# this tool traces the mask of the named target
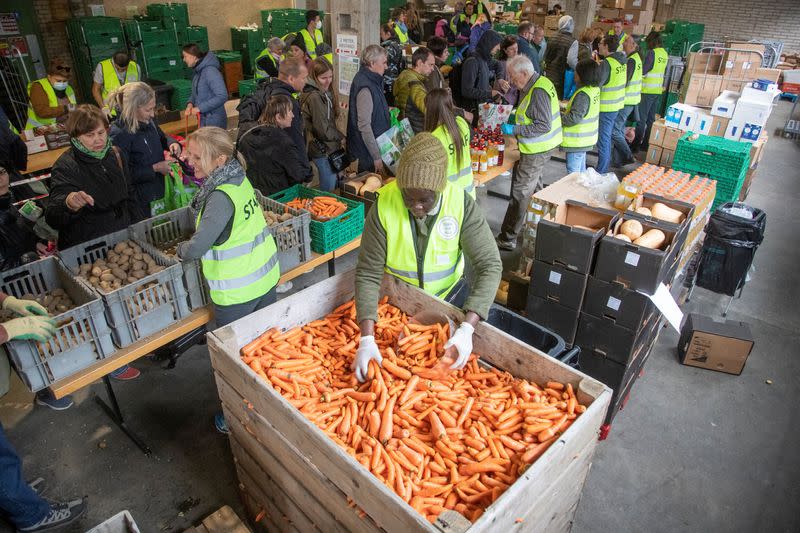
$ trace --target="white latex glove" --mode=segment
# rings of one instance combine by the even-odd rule
[[[467,322],[462,322],[456,331],[447,342],[444,347],[446,351],[451,347],[455,347],[458,353],[456,361],[449,368],[457,370],[463,368],[467,362],[472,352],[473,347],[472,336],[474,332],[474,327]]]
[[[13,339],[26,340],[35,340],[40,342],[44,342],[55,334],[55,324],[52,319],[39,316],[28,316],[14,319],[1,324],[7,334],[9,340]]]
[[[382,357],[373,336],[361,336],[359,346],[352,367],[359,382],[365,382],[367,375],[369,366],[369,362],[373,359],[377,361],[379,365],[382,363]]]
[[[48,316],[47,310],[37,302],[33,300],[23,299],[19,299],[13,296],[7,296],[2,305],[3,309],[9,310],[21,316],[34,316],[32,315]]]

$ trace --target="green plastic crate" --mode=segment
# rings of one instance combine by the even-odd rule
[[[258,85],[259,80],[253,79],[246,79],[238,81],[239,94],[239,98],[242,98],[248,95],[254,93]]]
[[[310,220],[311,249],[317,253],[324,254],[330,252],[353,240],[362,234],[364,226],[364,204],[329,193],[308,188],[298,184],[269,197],[284,204],[296,198],[311,198],[319,196],[328,196],[333,197],[347,205],[348,209],[344,214],[325,222]]]
[[[255,61],[258,56],[266,47],[267,40],[261,30],[248,30],[236,28],[231,28],[232,50],[241,52],[243,73],[247,76],[253,75],[255,68]]]
[[[153,17],[161,19],[172,19],[178,22],[182,22],[184,27],[189,25],[188,4],[184,3],[155,3],[146,5],[146,12],[149,17]]]
[[[678,142],[673,161],[673,168],[687,169],[687,171],[712,174],[733,180],[743,179],[744,175],[749,167],[751,145],[715,136],[700,135],[695,140],[691,140],[691,132],[684,135]]]
[[[170,57],[168,58],[152,58],[148,59],[144,68],[147,77],[152,78],[150,75],[151,72],[161,72],[167,70],[174,72],[182,70],[183,64],[179,58],[175,57]]]
[[[208,31],[206,26],[190,26],[186,28],[186,33],[185,42],[179,42],[179,44],[183,45],[191,43],[197,44],[202,50],[207,51],[209,47]]]
[[[67,35],[70,42],[79,47],[97,48],[102,47],[114,47],[116,50],[125,49],[125,35],[120,20],[112,17],[90,17],[87,19],[102,19],[100,24],[91,23],[85,18],[72,19],[67,24]]]
[[[239,51],[221,50],[214,50],[213,52],[217,57],[220,63],[233,62],[238,62],[242,61],[242,56]]]
[[[180,110],[185,108],[191,96],[192,85],[192,81],[180,78],[176,78],[174,79],[166,80],[169,84],[173,86],[173,90],[170,103],[172,108]]]
[[[166,82],[173,80],[181,77],[182,69],[178,68],[170,67],[168,68],[151,69],[147,71],[147,77],[150,79]]]

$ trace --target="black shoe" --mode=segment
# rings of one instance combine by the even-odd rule
[[[19,532],[33,532],[37,533],[54,531],[74,522],[80,518],[86,510],[86,501],[82,499],[77,500],[65,503],[51,503],[51,508],[49,513],[37,523],[24,528],[19,528]]]
[[[498,237],[496,240],[497,245],[500,250],[509,251],[514,251],[516,247],[516,242],[508,241],[503,240]]]

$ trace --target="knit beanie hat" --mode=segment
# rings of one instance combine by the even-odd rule
[[[447,173],[448,159],[444,148],[440,141],[429,132],[422,132],[415,135],[406,146],[401,155],[398,165],[396,178],[399,189],[409,189],[414,188],[442,192],[445,188],[447,181]]]

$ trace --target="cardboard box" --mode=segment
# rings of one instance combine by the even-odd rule
[[[648,25],[653,22],[654,14],[654,10],[624,9],[620,9],[620,17],[626,24],[639,25]]]
[[[527,317],[537,323],[552,331],[564,339],[565,343],[571,346],[575,339],[580,314],[579,310],[571,309],[556,302],[529,295],[526,310]]]
[[[765,68],[757,68],[755,74],[757,79],[764,79],[776,84],[778,83],[780,76],[783,71],[779,69],[771,68]]]
[[[708,134],[712,136],[724,137],[727,126],[728,128],[729,119],[718,116],[713,116],[713,120],[711,126],[711,128]]]
[[[674,151],[677,147],[678,140],[686,133],[679,129],[671,127],[667,127],[665,131],[665,135],[662,144],[662,149]]]
[[[604,8],[621,8],[624,4],[624,0],[601,0],[598,4]]]
[[[758,140],[761,135],[764,126],[761,125],[742,122],[732,119],[730,121],[724,137],[730,140],[745,142],[754,142]]]
[[[645,162],[651,164],[656,165],[660,165],[662,154],[663,147],[655,145],[651,141],[648,147],[646,158]]]
[[[667,126],[673,127],[685,131],[691,131],[693,127],[698,112],[701,112],[697,107],[681,103],[677,103],[672,105],[667,109],[665,118]]]
[[[724,90],[718,97],[716,97],[712,105],[711,115],[726,118],[732,118],[737,103],[740,97],[740,93],[728,90]]]
[[[534,261],[531,273],[531,279],[528,297],[532,296],[553,301],[571,309],[580,310],[582,303],[587,281],[587,275],[574,272],[562,266],[545,263],[541,261]]]
[[[768,119],[773,107],[771,102],[760,101],[741,98],[738,101],[731,120],[733,122],[747,123],[762,126],[766,125]]]
[[[615,223],[615,234],[623,220],[634,219],[641,221],[645,233],[651,229],[659,229],[665,233],[666,243],[659,249],[646,248],[611,237],[604,237],[599,243],[595,267],[593,275],[599,279],[610,282],[615,281],[620,282],[630,289],[639,290],[648,294],[654,294],[660,284],[666,280],[667,274],[684,242],[680,238],[679,231],[672,226],[664,223],[653,223],[633,213],[625,212]]]
[[[720,322],[698,314],[690,314],[687,318],[682,330],[678,348],[682,364],[733,374],[740,375],[754,345],[754,339],[747,323],[728,320]]]
[[[648,297],[636,291],[627,290],[621,283],[604,281],[589,275],[582,311],[596,317],[603,317],[613,321],[614,325],[622,327],[637,332],[646,325],[650,316],[655,309],[654,305]]]
[[[620,16],[620,10],[615,8],[604,8],[600,7],[597,11],[598,16],[600,20],[617,20]]]
[[[575,338],[574,344],[581,347],[582,352],[594,353],[610,360],[628,366],[649,349],[659,324],[660,313],[653,306],[643,326],[637,330],[632,330],[616,325],[613,320],[607,317],[597,317],[585,312],[581,312]]]
[[[768,140],[768,136],[766,132],[762,131],[759,139],[752,144],[750,155],[750,168],[755,168],[758,164],[763,156],[765,146]]]
[[[614,223],[619,215],[616,211],[597,207],[590,207],[589,205],[568,199],[564,204],[557,207],[554,220],[547,216],[538,223],[535,253],[536,260],[565,266],[569,269],[582,274],[588,274],[591,270],[595,255],[597,243]],[[593,231],[572,227],[578,225],[597,229]]]
[[[691,131],[694,133],[700,133],[698,134],[708,135],[710,132],[714,117],[712,115],[705,113],[701,112],[697,114],[695,122],[694,127]]]
[[[691,75],[683,100],[685,104],[706,107],[711,107],[715,99],[721,92],[723,78],[719,75],[713,74],[698,74],[696,73]]]
[[[741,93],[743,87],[745,83],[743,80],[725,79],[724,78],[722,87],[723,91],[728,91],[736,93]]]
[[[634,9],[641,10],[651,10],[651,11],[655,9],[655,0],[623,0],[621,3],[623,9],[627,9],[630,10]]]
[[[720,70],[722,62],[722,54],[692,52],[689,55],[686,71],[688,73],[713,74],[718,74]]]
[[[545,23],[544,25],[545,29],[558,30],[558,22],[561,17],[554,15],[548,15],[545,19]]]
[[[753,180],[757,171],[757,167],[750,167],[746,173],[745,177],[739,196],[739,201],[742,202],[747,198]]]
[[[777,85],[765,80],[755,80],[745,84],[742,89],[740,100],[751,101],[768,104],[771,105],[780,94],[780,89],[778,89]]]
[[[25,143],[27,147],[28,154],[33,154],[43,152],[48,150],[47,143],[44,135],[39,136],[35,136],[31,135],[29,140],[26,140]]]
[[[683,219],[678,223],[674,224],[679,234],[687,232],[695,213],[695,206],[689,203],[680,200],[668,198],[651,193],[645,192],[636,198],[629,208],[630,212],[642,207],[650,209],[658,202],[682,213]],[[649,222],[655,223],[672,224],[669,222],[636,213],[637,216],[643,218]],[[685,235],[679,238],[685,239]]]
[[[675,150],[671,150],[663,147],[661,159],[660,166],[667,168],[671,168],[674,157]]]
[[[664,119],[659,119],[652,124],[650,137],[648,141],[648,146],[662,146],[663,140],[666,133],[666,125]]]

